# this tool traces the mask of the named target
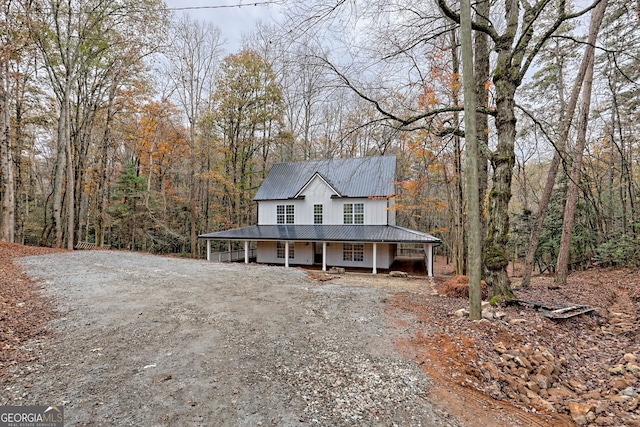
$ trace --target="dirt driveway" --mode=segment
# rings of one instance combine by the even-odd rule
[[[35,362],[15,368],[22,370],[3,386],[0,405],[64,404],[66,426],[231,426],[304,425],[457,426],[457,421],[435,409],[428,400],[429,380],[416,364],[402,358],[395,350],[391,337],[402,334],[387,321],[382,304],[389,292],[379,288],[347,286],[336,281],[321,283],[308,280],[304,270],[254,265],[208,263],[203,261],[158,257],[134,253],[99,251],[77,251],[22,258],[19,262],[28,275],[41,281],[46,294],[54,298],[61,315],[54,323],[56,333],[39,342],[31,341],[28,350],[39,356]]]

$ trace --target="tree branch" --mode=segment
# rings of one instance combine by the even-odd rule
[[[572,14],[567,14],[563,11],[558,17],[551,27],[546,31],[529,53],[519,73],[518,77],[520,81],[523,79],[538,53],[547,41],[555,32],[563,22],[580,17],[595,8],[601,0],[595,0],[592,4],[580,11]]]
[[[553,136],[549,135],[542,123],[534,117],[533,113],[532,113],[525,108],[518,104],[516,104],[516,108],[523,112],[534,124],[538,128],[548,141],[553,147],[560,157],[563,165],[567,164],[569,161],[567,158],[566,153],[557,146],[555,142]]]
[[[478,31],[485,33],[491,37],[496,42],[500,36],[494,28],[490,23],[490,21],[488,25],[481,24],[475,21],[472,21],[472,29]],[[446,0],[437,0],[437,4],[444,15],[453,21],[459,24],[460,22],[460,15],[451,9],[449,7],[446,3]]]
[[[451,112],[459,112],[464,110],[464,106],[451,106],[433,109],[419,114],[403,118],[387,110],[376,100],[367,95],[355,86],[344,73],[340,72],[334,65],[325,58],[314,56],[317,59],[323,62],[329,69],[335,73],[346,86],[361,98],[373,105],[378,112],[388,119],[398,122],[401,126],[406,127],[420,120],[441,114]],[[477,107],[477,111],[484,114],[495,116],[495,110],[485,107]]]

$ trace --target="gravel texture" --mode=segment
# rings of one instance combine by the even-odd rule
[[[33,362],[16,365],[3,382],[0,405],[63,404],[67,426],[255,426],[259,425],[392,426],[458,426],[455,420],[434,408],[428,399],[430,381],[417,365],[399,355],[392,341],[397,332],[385,316],[383,302],[389,292],[376,287],[356,287],[328,282],[310,281],[303,270],[255,265],[224,264],[113,251],[76,251],[21,258],[19,263],[28,275],[39,280],[47,296],[52,297],[61,315],[52,323],[54,334],[30,341],[22,350],[34,354]]]

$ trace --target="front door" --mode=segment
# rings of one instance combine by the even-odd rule
[[[323,249],[323,245],[322,242],[314,242],[314,264],[322,264]]]

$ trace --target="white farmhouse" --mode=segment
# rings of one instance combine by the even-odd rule
[[[205,234],[198,237],[207,241],[207,259],[211,259],[210,240],[245,241],[244,262],[249,262],[249,242],[257,242],[256,260],[260,263],[291,265],[321,265],[323,270],[332,266],[370,268],[374,274],[380,269],[388,269],[396,258],[399,244],[404,243],[420,244],[424,249],[428,275],[433,276],[433,248],[441,243],[440,239],[425,233],[396,226],[394,205],[396,170],[396,158],[391,156],[280,163],[273,166],[254,198],[258,206],[258,224],[253,226]]]

